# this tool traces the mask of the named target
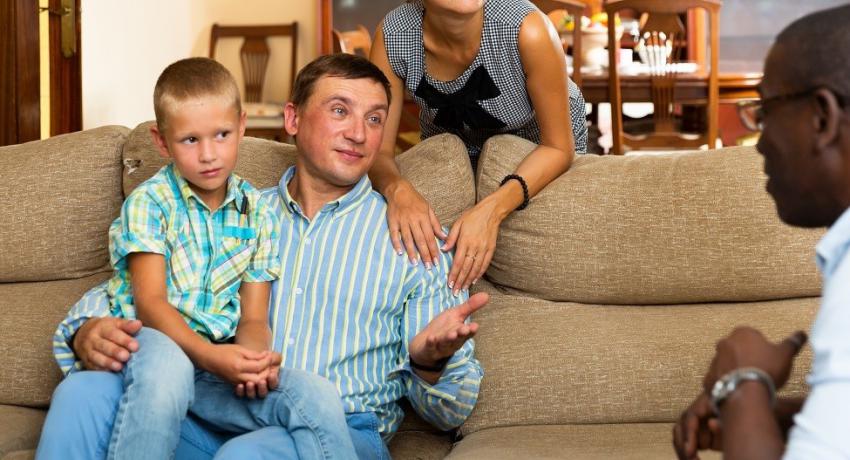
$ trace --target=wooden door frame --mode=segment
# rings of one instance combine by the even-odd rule
[[[0,145],[15,144],[40,139],[40,98],[38,0],[18,0],[12,1],[0,2],[0,68],[13,70],[0,72],[0,91],[3,101],[0,105]]]
[[[81,43],[81,0],[75,0],[75,12],[76,16],[75,27],[76,53],[69,57],[64,57],[61,50],[61,16],[49,13],[50,86],[50,136],[82,130],[82,114]],[[61,0],[49,0],[49,8],[53,11],[61,11]]]
[[[320,54],[323,55],[333,53],[333,0],[319,0],[318,4],[319,14],[319,21],[320,25],[319,32]]]

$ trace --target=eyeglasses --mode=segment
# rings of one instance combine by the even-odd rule
[[[827,89],[833,93],[837,98],[840,106],[843,108],[848,98],[839,93],[828,88],[819,87],[815,87],[803,91],[755,100],[739,102],[737,106],[739,116],[744,126],[751,131],[762,131],[764,127],[764,118],[767,105],[808,97],[821,89]]]

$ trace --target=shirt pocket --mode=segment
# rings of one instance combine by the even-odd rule
[[[248,268],[252,257],[255,240],[246,240],[239,238],[226,236],[221,238],[221,248],[217,263],[211,274],[211,288],[213,295],[218,296],[222,294],[234,294],[238,287],[242,275]]]
[[[185,293],[194,288],[195,270],[192,255],[192,246],[193,242],[191,237],[180,231],[174,238],[169,238],[170,243],[169,272],[169,277],[172,284],[178,292]]]

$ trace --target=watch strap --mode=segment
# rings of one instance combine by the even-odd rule
[[[758,368],[752,367],[742,367],[734,370],[726,374],[716,381],[711,391],[710,398],[712,408],[715,414],[719,414],[720,407],[725,400],[729,398],[740,385],[742,383],[746,381],[758,381],[762,383],[768,391],[771,407],[775,406],[776,398],[776,392],[775,385],[770,375]]]

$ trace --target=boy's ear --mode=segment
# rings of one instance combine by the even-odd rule
[[[292,102],[287,102],[284,108],[284,127],[286,131],[290,136],[294,136],[297,134],[299,121],[297,108]]]
[[[161,157],[167,159],[171,159],[171,155],[166,141],[164,135],[160,131],[156,122],[150,127],[150,132],[154,143],[157,147]]]
[[[247,117],[247,112],[243,109],[240,114],[239,123],[239,137],[240,139],[244,137],[246,129]]]

